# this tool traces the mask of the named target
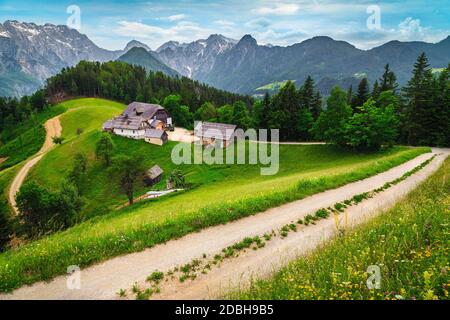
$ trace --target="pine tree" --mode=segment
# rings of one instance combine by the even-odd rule
[[[315,116],[314,118],[316,121],[322,111],[322,97],[319,91],[316,91],[313,101],[313,110],[315,110]]]
[[[381,92],[379,85],[377,80],[376,80],[373,87],[372,93],[372,97],[375,101],[378,100],[379,96]]]
[[[431,133],[435,142],[436,146],[441,146],[450,147],[450,63],[448,67],[441,72],[436,80],[434,85],[435,91],[433,105],[435,108],[435,116],[436,122]]]
[[[314,119],[317,119],[321,111],[321,100],[320,93],[315,91],[315,85],[314,81],[311,76],[308,76],[303,85],[299,90],[299,95],[300,107],[308,109],[312,115]]]
[[[359,107],[363,105],[368,99],[370,95],[369,86],[367,78],[363,78],[359,84],[357,93],[353,99],[352,102],[352,107],[355,113],[356,111],[357,113],[357,107]]]
[[[414,64],[413,75],[404,90],[405,98],[407,102],[407,119],[406,123],[407,129],[407,143],[411,145],[432,145],[435,143],[432,139],[430,132],[435,124],[435,118],[433,103],[433,76],[425,53],[422,53]]]
[[[270,128],[275,128],[280,129],[280,137],[284,140],[297,139],[297,122],[299,109],[299,105],[298,93],[293,82],[292,81],[288,81],[273,98],[272,100],[268,123]]]
[[[348,87],[347,96],[347,104],[350,105],[352,104],[353,98],[353,87],[351,84],[349,88]]]
[[[387,65],[386,63],[384,72],[381,78],[380,79],[380,92],[391,90],[395,93],[398,87],[398,85],[396,81],[397,80],[396,76],[394,72],[390,70],[390,67],[388,63]]]

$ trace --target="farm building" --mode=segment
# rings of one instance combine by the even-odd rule
[[[157,165],[155,165],[147,171],[144,177],[144,182],[147,186],[151,186],[161,181],[163,174],[163,170]]]
[[[194,135],[200,140],[203,145],[216,145],[222,148],[226,148],[233,143],[234,137],[235,137],[236,125],[225,124],[221,123],[202,122],[198,122],[194,129]]]
[[[149,143],[159,145],[161,146],[165,144],[168,140],[168,135],[166,131],[157,129],[146,129],[144,135],[144,140]]]
[[[107,131],[122,136],[135,139],[145,139],[146,131],[150,129],[161,131],[160,136],[164,136],[161,132],[172,127],[172,119],[169,113],[160,105],[135,102],[133,101],[121,115],[105,122],[103,126],[103,131]],[[161,143],[156,143],[161,145],[166,142]],[[152,135],[156,135],[156,133],[152,133]]]

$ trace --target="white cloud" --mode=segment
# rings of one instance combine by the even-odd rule
[[[170,27],[164,28],[163,27],[146,24],[139,22],[122,21],[118,22],[119,27],[115,31],[117,35],[128,37],[135,39],[147,41],[153,47],[159,46],[165,42],[170,40],[182,42],[190,42],[197,39],[204,38],[215,32],[207,28],[202,27],[195,23],[187,21],[181,21]]]
[[[160,18],[160,20],[165,20],[175,22],[173,21],[178,21],[183,20],[187,18],[187,15],[183,14],[176,14],[178,15],[173,15],[166,17]]]
[[[257,8],[252,10],[252,13],[263,15],[293,15],[297,13],[299,11],[300,7],[298,4],[282,3],[269,7],[263,7]]]
[[[250,28],[254,28],[258,29],[265,28],[269,27],[272,23],[270,20],[264,17],[263,17],[252,20],[249,21],[244,25]]]
[[[421,40],[424,36],[425,29],[424,31],[424,29],[421,25],[420,19],[413,19],[412,17],[408,17],[403,21],[399,24],[398,28],[400,33],[404,38],[409,39],[415,39],[420,38]]]

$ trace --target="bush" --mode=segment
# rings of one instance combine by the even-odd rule
[[[78,194],[76,187],[67,182],[62,182],[60,193],[53,193],[33,182],[22,185],[16,197],[17,205],[19,212],[19,217],[24,223],[20,231],[22,235],[33,238],[37,237],[50,232],[54,232],[69,227],[73,222],[82,205],[82,201]]]
[[[183,173],[180,170],[176,169],[169,174],[168,181],[168,183],[174,188],[184,188],[186,185],[185,181],[185,177]]]
[[[59,145],[63,143],[64,139],[63,137],[59,137],[56,136],[52,137],[52,140],[54,144],[58,144]]]
[[[355,149],[362,151],[366,150],[375,151],[379,150],[383,144],[390,147],[394,144],[397,137],[397,130],[398,122],[392,105],[382,108],[376,107],[375,103],[371,98],[361,107],[359,107],[359,111],[349,118],[344,127],[344,140],[345,144]]]

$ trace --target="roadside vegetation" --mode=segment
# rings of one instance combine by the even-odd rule
[[[448,173],[450,169],[449,157],[437,172],[392,208],[373,220],[351,232],[343,235],[307,256],[293,262],[268,279],[254,281],[248,290],[230,294],[229,297],[236,299],[315,299],[367,299],[410,300],[435,299],[448,300],[450,276],[448,238],[449,229],[450,179]],[[370,275],[366,270],[373,265],[379,265],[381,273],[381,289],[368,289],[366,282]]]
[[[346,229],[340,226],[339,217],[351,207],[359,204],[363,201],[374,197],[380,193],[403,181],[415,173],[421,170],[434,160],[434,156],[397,178],[376,189],[356,195],[341,202],[336,203],[328,208],[322,208],[313,213],[300,218],[296,221],[292,221],[277,230],[272,230],[262,235],[258,235],[253,237],[247,237],[236,243],[223,249],[220,253],[213,254],[209,256],[205,254],[200,258],[195,259],[190,263],[175,267],[164,273],[157,270],[152,273],[147,279],[146,284],[141,284],[135,283],[131,291],[135,295],[136,299],[149,299],[155,294],[159,293],[164,290],[165,284],[160,283],[164,277],[166,283],[170,280],[183,282],[187,280],[194,280],[201,275],[209,273],[213,268],[220,268],[221,263],[226,260],[239,257],[240,254],[250,250],[256,251],[264,247],[272,240],[278,238],[285,239],[293,232],[297,232],[317,223],[321,220],[326,219],[331,216],[334,218],[337,230],[340,235],[345,235]],[[127,291],[122,289],[117,293],[121,297],[127,296]]]
[[[0,255],[0,290],[5,291],[40,280],[44,280],[65,272],[67,265],[78,265],[82,267],[125,253],[135,252],[213,225],[221,224],[263,211],[270,208],[377,174],[413,158],[430,149],[391,149],[384,154],[358,155],[335,150],[329,146],[286,146],[284,160],[298,160],[292,163],[291,169],[301,170],[296,174],[285,172],[278,177],[265,180],[256,173],[256,169],[234,166],[222,169],[236,179],[213,184],[209,187],[198,187],[190,191],[153,201],[148,201],[99,217],[94,218],[63,231],[8,251]],[[224,180],[222,175],[216,176],[222,171],[215,167],[196,166],[198,173],[190,177],[198,183],[206,176],[210,179]],[[104,185],[109,190],[113,189],[106,173]],[[68,140],[61,148],[72,143]],[[296,150],[292,155],[288,150]],[[190,179],[188,173],[185,178]],[[145,152],[141,154],[153,154]]]

